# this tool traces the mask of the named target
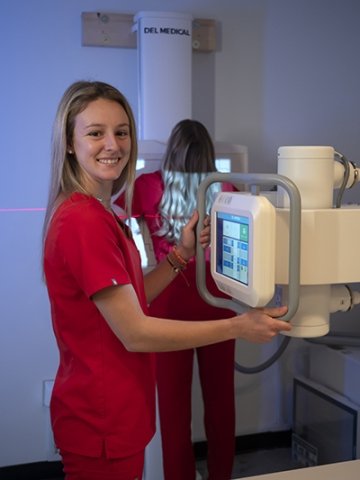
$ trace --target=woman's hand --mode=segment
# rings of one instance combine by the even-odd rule
[[[286,314],[287,310],[286,306],[279,307],[256,309],[252,309],[247,312],[235,317],[235,321],[238,321],[237,328],[240,329],[236,336],[248,341],[255,343],[264,343],[271,340],[282,331],[290,331],[291,327],[290,323],[277,318],[275,317],[280,317]]]
[[[205,249],[210,246],[210,234],[211,230],[210,221],[210,217],[208,214],[204,219],[203,226],[205,227],[201,230],[200,234],[200,238],[198,240],[204,250]]]
[[[180,240],[178,246],[177,244],[177,249],[182,258],[187,261],[196,254],[196,227],[199,219],[199,215],[197,210],[195,210],[192,216],[186,225],[183,227]],[[206,216],[204,220],[204,227],[201,231],[199,241],[201,245],[204,249],[208,247],[210,243],[210,217]]]

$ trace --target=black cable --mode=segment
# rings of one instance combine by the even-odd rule
[[[343,154],[339,153],[340,152],[335,152],[336,157],[338,157],[338,161],[343,164],[345,170],[344,171],[344,175],[343,180],[336,199],[335,208],[340,208],[341,206],[343,196],[350,174],[350,163]]]

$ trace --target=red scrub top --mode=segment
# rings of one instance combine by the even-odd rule
[[[155,432],[155,388],[153,354],[129,352],[111,330],[91,299],[96,292],[112,285],[132,284],[145,314],[147,308],[139,253],[126,226],[120,222],[94,198],[80,193],[74,193],[58,207],[50,223],[44,250],[44,269],[51,307],[53,326],[60,354],[60,363],[56,377],[50,406],[52,423],[56,445],[62,450],[88,456],[100,456],[104,451],[108,458],[126,457],[143,450]]]

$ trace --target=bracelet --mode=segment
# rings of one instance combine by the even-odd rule
[[[187,261],[181,256],[177,250],[176,246],[173,247],[173,248],[166,257],[168,262],[172,267],[175,272],[178,273],[182,271],[186,268],[188,261]]]
[[[174,246],[172,250],[173,253],[180,264],[181,264],[186,268],[188,261],[183,258],[178,251],[176,246]]]

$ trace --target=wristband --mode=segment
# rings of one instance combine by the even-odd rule
[[[176,247],[175,245],[173,248],[166,257],[168,262],[176,273],[183,271],[186,267],[188,262],[181,256]]]

